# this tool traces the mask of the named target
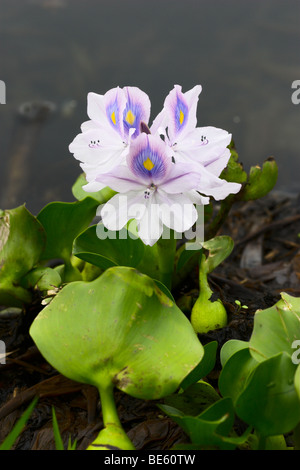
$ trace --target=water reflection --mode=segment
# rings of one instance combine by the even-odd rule
[[[300,69],[298,47],[300,37],[299,26],[300,5],[298,0],[262,0],[258,1],[226,0],[171,0],[144,2],[136,0],[2,0],[0,7],[0,35],[2,47],[2,63],[0,79],[6,83],[6,104],[0,106],[1,183],[1,205],[6,199],[5,209],[26,202],[28,208],[36,212],[46,203],[53,200],[73,201],[70,188],[80,171],[78,164],[68,151],[68,145],[79,131],[80,124],[86,120],[86,96],[89,91],[102,93],[115,86],[135,85],[147,92],[152,100],[152,118],[160,111],[165,96],[176,82],[181,84],[184,92],[199,82],[203,87],[198,109],[198,125],[214,125],[232,132],[242,161],[247,169],[252,164],[261,163],[272,154],[279,165],[280,177],[277,187],[298,191],[300,107],[293,104],[291,98],[293,81],[300,78]],[[39,100],[55,103],[56,111],[34,131],[34,126],[24,131],[23,124],[15,114],[21,103]],[[14,170],[20,175],[18,187],[10,178]],[[23,152],[18,163],[11,163],[17,149]],[[25,153],[26,139],[31,142]]]

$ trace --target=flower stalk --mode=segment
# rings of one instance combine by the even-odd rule
[[[170,291],[172,287],[172,282],[174,270],[174,266],[176,251],[176,240],[174,236],[174,231],[170,229],[170,239],[164,239],[162,236],[157,242],[158,260],[160,275],[160,280]]]

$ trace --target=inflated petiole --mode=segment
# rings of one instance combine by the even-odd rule
[[[208,285],[207,274],[208,274],[205,255],[202,254],[199,269],[199,282],[200,294],[192,309],[191,316],[191,323],[196,333],[206,333],[211,330],[224,327],[227,323],[227,314],[225,308],[220,299],[214,301],[212,300],[213,292]]]
[[[133,268],[115,266],[107,270],[91,282],[79,281],[69,283],[61,289],[49,304],[40,312],[31,325],[30,334],[42,355],[59,372],[72,380],[92,385],[99,389],[103,418],[103,429],[88,449],[101,450],[113,449],[133,450],[133,445],[122,427],[117,411],[113,393],[114,388],[138,399],[153,400],[162,398],[175,392],[184,378],[191,372],[201,360],[204,354],[204,350],[188,319],[168,296],[158,288],[154,280]]]
[[[87,450],[109,450],[113,449],[124,450],[135,450],[135,448],[125,432],[119,419],[113,394],[113,385],[111,383],[106,387],[99,387],[99,391],[101,403],[104,427],[100,432],[96,439],[88,446]]]

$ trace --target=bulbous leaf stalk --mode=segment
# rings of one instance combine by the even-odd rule
[[[200,294],[192,309],[191,316],[191,323],[196,333],[202,334],[215,329],[225,327],[227,324],[227,313],[220,299],[212,301],[213,292],[210,288],[207,279],[208,270],[205,263],[206,259],[205,255],[202,255],[199,270],[199,280]]]
[[[135,450],[135,448],[125,432],[119,419],[113,394],[113,385],[109,383],[108,387],[99,387],[100,398],[101,402],[104,427],[100,432],[96,439],[88,446],[87,450]]]

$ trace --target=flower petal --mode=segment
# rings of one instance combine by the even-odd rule
[[[147,245],[153,246],[156,241],[161,237],[163,230],[163,224],[160,218],[160,210],[159,205],[155,203],[155,198],[152,198],[150,203],[145,207],[145,211],[143,215],[140,219],[138,223],[138,234],[142,241]]]
[[[134,218],[140,219],[144,214],[146,207],[143,201],[141,193],[136,191],[129,191],[126,195],[118,194],[114,196],[105,204],[101,210],[100,214],[102,218],[103,223],[106,228],[113,231],[117,231],[123,228],[128,221]]]
[[[128,167],[124,165],[120,165],[111,172],[100,174],[94,179],[99,182],[105,184],[105,186],[109,186],[112,190],[122,193],[126,193],[133,190],[144,192],[142,190],[146,189],[144,183],[136,179]]]
[[[200,173],[201,168],[198,164],[188,163],[176,163],[171,165],[171,169],[168,173],[167,177],[161,182],[160,187],[162,189],[166,192],[172,194],[179,194],[197,188],[199,185],[202,177]]]
[[[141,133],[131,144],[127,159],[127,163],[133,175],[140,181],[147,185],[152,184],[160,184],[167,176],[172,166],[171,154],[172,154],[171,150],[160,137],[149,134]]]
[[[176,143],[196,127],[197,121],[196,110],[197,112],[198,97],[201,92],[202,88],[199,84],[184,94],[180,85],[175,85],[165,100],[164,107],[166,113],[168,126],[168,133],[171,144],[172,145]]]
[[[86,184],[87,185],[82,186],[82,188],[84,191],[94,193],[92,192],[97,192],[105,188],[107,186],[103,184],[95,181],[93,181]]]
[[[123,115],[126,104],[126,98],[124,92],[121,88],[117,87],[110,90],[103,95],[99,95],[95,93],[88,93],[88,115],[92,121],[105,128],[109,127],[122,136],[124,135],[123,122]]]
[[[94,128],[77,135],[69,146],[69,151],[74,154],[75,158],[85,163],[101,164],[111,160],[112,162],[112,166],[114,166],[114,160],[124,154],[126,147],[122,140],[119,136],[115,136],[101,128]],[[119,161],[115,163],[119,165]]]
[[[163,224],[179,233],[182,233],[187,230],[191,228],[196,221],[198,216],[198,213],[190,199],[184,195],[180,194],[168,194],[162,190],[158,189],[156,198],[159,204],[160,214],[161,219]]]
[[[128,135],[130,129],[134,127],[135,131],[132,137],[134,138],[138,136],[140,132],[140,125],[143,120],[147,125],[150,117],[151,104],[148,95],[137,87],[124,87],[123,90],[126,101],[126,105],[123,112],[123,119],[124,129],[125,135]]]
[[[217,200],[221,200],[226,198],[230,194],[235,194],[239,192],[241,188],[241,184],[226,181],[218,177],[213,174],[200,164],[199,163],[200,168],[199,171],[201,175],[201,179],[198,187],[194,188],[198,191],[208,196],[213,196]]]
[[[173,148],[176,161],[189,161],[191,160],[196,161],[206,166],[211,164],[218,160],[218,158],[224,157],[226,149],[230,143],[232,136],[226,131],[212,127],[206,127],[202,128],[196,128],[185,137],[185,139],[181,141]],[[222,169],[226,166],[227,162],[226,161]],[[216,165],[216,169],[220,166]],[[228,157],[229,159],[230,153]]]
[[[204,163],[205,168],[210,171],[210,172],[216,176],[219,176],[224,169],[227,165],[231,155],[230,151],[227,147],[222,154],[220,148],[220,153],[218,156],[212,157]]]
[[[184,193],[185,196],[189,198],[189,199],[193,204],[200,205],[206,205],[210,203],[210,199],[211,198],[202,196],[199,192],[193,189],[189,191]]]

